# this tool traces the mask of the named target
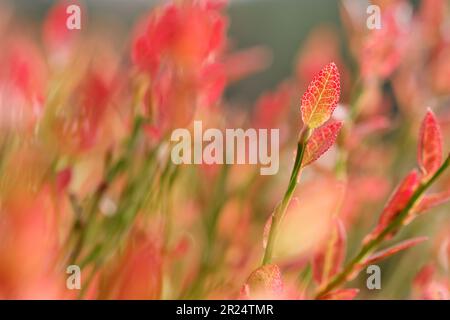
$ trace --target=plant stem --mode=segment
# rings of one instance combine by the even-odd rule
[[[364,245],[359,252],[346,266],[342,271],[331,279],[325,286],[320,289],[316,295],[316,298],[323,296],[346,281],[347,277],[353,273],[358,265],[360,265],[364,258],[377,248],[390,233],[395,231],[401,226],[411,210],[423,194],[450,165],[450,154],[433,176],[427,181],[420,184],[405,207],[389,225],[375,238]]]
[[[274,212],[272,215],[272,220],[268,238],[262,263],[262,265],[270,264],[273,256],[273,252],[279,227],[282,220],[298,183],[298,177],[300,172],[304,154],[305,147],[310,134],[310,129],[305,127],[301,132],[299,140],[298,140],[296,156],[293,169],[292,170],[287,190],[286,191],[280,204],[276,207]]]
[[[117,176],[119,174],[124,171],[129,164],[132,158],[134,150],[138,141],[140,131],[144,122],[143,118],[139,117],[135,117],[131,135],[127,142],[126,141],[125,150],[123,156],[115,162],[112,166],[107,168],[103,179],[97,188],[91,200],[84,222],[74,246],[73,250],[69,258],[70,264],[76,264],[79,257],[83,251],[89,229],[92,225],[94,219],[98,209],[99,204],[103,196],[107,191],[111,184]],[[75,225],[80,223],[79,219],[76,219]]]
[[[206,214],[205,228],[206,238],[205,247],[204,247],[199,269],[195,279],[194,284],[188,291],[186,295],[189,299],[193,298],[197,298],[201,296],[204,284],[207,277],[213,271],[214,263],[213,255],[215,246],[217,246],[216,240],[217,230],[217,224],[224,205],[229,197],[226,191],[226,185],[230,168],[227,164],[222,166],[213,194],[211,202]]]
[[[107,186],[106,184],[102,183],[97,189],[94,195],[90,206],[87,214],[86,223],[82,227],[78,238],[76,242],[72,253],[70,257],[70,264],[76,264],[79,257],[83,249],[87,234],[88,229],[97,211],[100,200],[106,190]],[[77,219],[75,223],[79,223]]]

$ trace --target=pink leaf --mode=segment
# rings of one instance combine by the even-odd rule
[[[58,192],[63,192],[68,186],[69,185],[72,178],[72,171],[70,168],[66,168],[57,173],[56,178],[56,188]]]
[[[290,105],[292,94],[291,86],[287,83],[283,83],[277,88],[275,92],[266,93],[260,97],[255,107],[255,114],[254,121],[255,125],[259,128],[276,128],[282,120],[287,114]]]
[[[336,107],[339,100],[340,92],[340,76],[337,67],[334,63],[330,63],[322,69],[318,75],[313,79],[304,95],[303,94],[301,105],[302,119],[305,125],[312,129],[316,128],[320,126],[330,119],[331,115]]]
[[[441,164],[442,162],[442,136],[439,125],[435,116],[431,109],[429,109],[422,123],[420,134],[420,139],[418,149],[418,162],[421,169],[425,176],[428,177],[434,174]]]
[[[241,291],[241,296],[244,298],[274,298],[279,295],[283,292],[283,282],[281,276],[281,272],[278,266],[273,264],[265,265],[257,269],[251,273]]]
[[[420,201],[414,210],[415,213],[422,213],[447,202],[450,201],[450,189],[445,191],[429,195],[424,196]]]
[[[375,253],[370,256],[356,265],[351,273],[346,277],[346,281],[350,281],[354,279],[359,274],[361,270],[369,265],[374,264],[380,261],[401,251],[405,250],[418,244],[429,239],[426,237],[416,237],[418,238],[409,239],[401,242],[393,246]]]
[[[316,283],[320,285],[323,281],[323,276],[324,262],[325,256],[323,251],[321,251],[314,255],[312,262],[312,267],[313,277]]]
[[[407,205],[420,183],[420,175],[416,170],[412,170],[407,176],[400,184],[396,190],[391,197],[388,203],[384,209],[381,215],[378,223],[374,230],[364,239],[364,244],[372,240],[378,236],[398,215]]]
[[[353,288],[351,289],[341,289],[330,292],[318,298],[321,300],[353,300],[359,292],[359,289]]]
[[[266,221],[263,232],[263,248],[266,249],[269,236],[272,223],[272,220],[273,214],[271,214],[267,221]]]
[[[433,264],[428,264],[423,267],[416,276],[413,282],[414,290],[418,299],[427,300],[448,300],[450,297],[450,289],[447,282],[445,278],[440,278],[436,276],[436,268]]]
[[[425,287],[425,286],[431,282],[434,276],[436,269],[435,271],[435,266],[431,264],[428,264],[423,267],[415,277],[413,281],[413,286],[421,288]]]
[[[318,254],[316,254],[313,260],[313,275],[316,282],[320,284],[326,281],[337,273],[338,273],[345,259],[346,245],[346,231],[343,223],[340,219],[336,219],[328,242],[325,247],[320,250]]]
[[[368,257],[363,263],[364,266],[368,265],[373,264],[382,260],[399,252],[407,249],[427,240],[429,239],[426,237],[416,237],[418,238],[409,239],[401,242],[393,246],[381,251],[375,253]]]
[[[342,122],[333,122],[328,124],[313,131],[313,135],[309,138],[305,148],[302,164],[303,168],[304,167],[318,159],[324,153],[333,145],[342,126]]]
[[[333,252],[331,262],[331,267],[329,276],[334,276],[340,269],[344,261],[346,252],[347,237],[345,227],[341,219],[336,219],[333,237],[330,250]]]

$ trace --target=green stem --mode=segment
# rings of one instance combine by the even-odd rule
[[[316,299],[323,296],[346,281],[347,277],[353,273],[354,273],[356,267],[362,262],[364,258],[372,252],[382,243],[386,236],[400,228],[411,210],[423,194],[450,165],[450,154],[436,172],[429,180],[419,185],[411,198],[405,207],[389,225],[375,238],[364,245],[359,252],[346,266],[342,271],[331,279],[325,286],[320,289],[316,295]]]
[[[226,191],[226,185],[230,168],[229,165],[223,165],[214,190],[212,200],[206,214],[205,228],[206,236],[205,247],[204,247],[199,269],[193,285],[189,290],[186,295],[189,298],[196,298],[202,295],[203,286],[208,275],[213,271],[214,263],[214,255],[213,257],[214,250],[217,245],[216,241],[215,241],[217,233],[217,224],[223,207],[229,196]]]
[[[298,183],[298,177],[300,172],[304,154],[305,147],[310,134],[310,129],[304,128],[301,133],[297,146],[297,150],[293,170],[292,170],[287,190],[286,191],[280,204],[276,207],[274,212],[272,215],[272,220],[268,238],[262,263],[262,265],[270,264],[273,256],[273,252],[279,227],[282,220]]]
[[[86,217],[74,246],[73,250],[70,256],[70,264],[76,264],[79,257],[84,248],[88,232],[90,229],[98,209],[99,204],[103,196],[107,191],[112,182],[117,176],[119,174],[124,171],[132,158],[139,136],[140,130],[144,122],[143,118],[138,116],[135,119],[130,137],[126,143],[124,155],[114,163],[111,167],[107,168],[104,178],[93,195],[90,205],[87,211]],[[75,226],[80,223],[79,219],[76,219],[74,224]]]
[[[87,234],[88,229],[97,211],[98,206],[102,196],[106,190],[106,184],[102,183],[97,189],[93,197],[92,201],[87,214],[86,222],[81,228],[79,236],[76,242],[72,253],[70,258],[71,264],[76,264],[77,261],[83,249]],[[77,219],[74,224],[80,223]]]

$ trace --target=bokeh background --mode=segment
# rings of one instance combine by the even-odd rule
[[[339,17],[338,1],[330,0],[307,1],[289,0],[231,0],[226,11],[230,21],[228,33],[235,48],[245,48],[253,46],[263,46],[270,49],[271,59],[270,67],[231,86],[226,93],[230,99],[246,102],[247,105],[258,97],[263,91],[273,88],[281,81],[291,75],[296,62],[296,57],[302,44],[313,29],[319,26],[332,29],[341,43],[345,37]],[[89,16],[89,21],[85,28],[109,28],[119,32],[114,34],[116,41],[122,45],[126,43],[129,32],[133,27],[136,20],[153,7],[162,2],[151,0],[113,1],[103,0],[88,0],[83,2],[87,5]],[[45,18],[46,14],[55,2],[50,0],[29,1],[25,0],[12,1],[2,0],[5,4],[14,5],[17,18],[26,21],[31,24],[40,24]],[[344,45],[340,48],[344,56],[348,56],[348,51]],[[361,8],[367,7],[362,0]]]
[[[266,222],[285,191],[301,124],[300,99],[313,77],[332,60],[339,66],[342,94],[333,118],[346,123],[336,143],[315,165],[305,170],[295,195],[298,199],[281,232],[276,262],[285,280],[285,292],[272,298],[312,298],[315,289],[313,257],[329,237],[330,216],[337,211],[347,230],[346,261],[356,253],[365,235],[371,231],[393,189],[416,164],[420,125],[429,106],[435,113],[442,129],[444,157],[448,153],[450,126],[450,26],[448,1],[358,0],[231,0],[219,13],[228,20],[225,49],[210,54],[225,66],[226,84],[205,90],[215,96],[211,109],[196,106],[190,101],[204,101],[204,88],[184,86],[193,79],[149,77],[141,61],[134,61],[137,22],[163,7],[164,1],[138,0],[83,0],[83,24],[75,50],[53,57],[42,31],[57,1],[0,0],[0,50],[7,53],[13,48],[12,60],[0,60],[1,162],[0,204],[4,245],[0,246],[0,298],[179,299],[239,298],[250,273],[260,265]],[[365,271],[344,286],[359,289],[358,299],[448,298],[450,279],[450,228],[449,204],[445,204],[411,222],[400,234],[381,247],[420,235],[430,239],[379,263],[382,270],[382,290],[367,290]],[[194,117],[203,119],[208,126],[221,128],[238,127],[281,128],[280,173],[272,177],[261,177],[249,166],[173,166],[167,159],[167,133],[175,127],[188,127]],[[79,294],[65,290],[65,267],[72,262],[81,265],[84,290]],[[381,7],[383,26],[379,32],[366,29],[367,7],[374,3]],[[447,174],[433,186],[432,192],[449,192],[450,180]],[[8,95],[16,80],[27,89],[12,98]],[[190,30],[181,30],[188,39]]]

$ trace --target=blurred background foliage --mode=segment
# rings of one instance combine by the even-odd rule
[[[340,2],[333,0],[231,0],[226,10],[230,24],[228,32],[233,50],[259,46],[267,48],[270,53],[270,64],[266,69],[230,85],[225,93],[227,105],[250,108],[262,93],[276,88],[279,83],[295,74],[298,55],[312,31],[322,26],[333,31],[338,43],[339,54],[351,75],[357,72],[349,47],[340,16]],[[111,37],[116,49],[122,52],[123,59],[129,59],[130,41],[130,31],[140,17],[162,1],[138,0],[127,1],[113,0],[86,0],[82,3],[87,4],[88,22],[82,28],[84,32],[107,29],[106,35]],[[410,298],[411,282],[425,261],[429,258],[436,241],[432,240],[410,252],[401,253],[381,263],[383,274],[383,291],[364,291],[366,276],[364,272],[354,281],[353,285],[363,289],[361,298]],[[386,164],[381,165],[387,171],[382,173],[390,180],[388,185],[389,191],[414,164],[417,130],[409,127],[408,119],[401,118],[398,126],[386,134],[382,133],[373,138],[376,142],[367,146],[369,152],[375,146],[381,156],[384,148]],[[49,10],[56,1],[44,0],[0,0],[0,2],[12,6],[15,18],[39,39],[40,29],[35,27],[41,24]],[[382,200],[364,207],[355,222],[349,236],[347,257],[353,255],[367,230],[367,226],[374,224],[383,205]],[[448,220],[448,205],[434,214],[416,220],[401,234],[401,238],[408,238],[418,234],[433,237]],[[252,202],[255,226],[253,231],[257,236],[258,246],[263,225],[271,209],[275,191],[262,190]],[[393,91],[391,78],[382,82],[382,92],[389,100],[389,110],[385,113],[394,119],[397,114],[399,107]],[[284,161],[278,177],[274,177],[274,181],[283,186],[286,179],[288,161]],[[392,153],[395,148],[396,158],[391,168]],[[420,1],[411,1],[413,8],[417,8]],[[367,156],[362,152],[363,156],[357,159],[363,163]],[[349,101],[348,96],[340,100],[347,105]],[[362,3],[363,7],[370,2],[353,0]],[[349,83],[344,83],[344,88],[350,89]],[[405,116],[414,113],[403,110]],[[297,95],[301,94],[304,88],[299,88]],[[289,119],[298,124],[299,119]],[[299,107],[296,101],[292,109]],[[311,79],[300,79],[306,83]],[[413,131],[413,139],[408,135]],[[383,194],[384,200],[388,196]]]
[[[247,106],[263,92],[274,88],[283,80],[292,75],[298,51],[310,32],[319,26],[327,26],[333,29],[339,37],[341,42],[344,41],[344,32],[341,25],[339,16],[338,1],[334,0],[317,0],[313,1],[293,0],[231,0],[226,12],[230,23],[228,33],[234,49],[247,48],[253,46],[263,46],[271,51],[271,65],[266,69],[231,85],[225,95],[233,102]],[[135,21],[154,6],[164,1],[146,0],[85,0],[89,17],[87,29],[93,26],[109,26],[115,30],[115,40],[120,43],[127,41],[128,32],[133,26]],[[8,0],[0,0],[12,4],[16,9],[15,13],[18,18],[33,24],[38,24],[44,20],[47,12],[55,2],[51,0],[16,0],[12,2]],[[345,46],[341,46],[343,56],[349,56]]]

